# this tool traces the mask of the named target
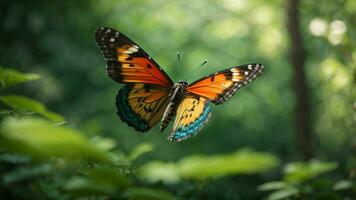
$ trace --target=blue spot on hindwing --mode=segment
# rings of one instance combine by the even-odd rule
[[[180,125],[175,132],[172,138],[171,137],[171,141],[180,141],[185,139],[191,136],[195,136],[203,127],[209,119],[209,118],[211,114],[211,106],[207,103],[204,108],[204,110],[200,116],[193,122],[188,125]]]

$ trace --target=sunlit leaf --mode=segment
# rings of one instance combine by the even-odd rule
[[[179,168],[176,164],[172,163],[167,163],[159,161],[152,161],[140,167],[138,174],[141,178],[150,182],[153,182],[162,181],[166,183],[176,183],[180,181],[180,175]]]
[[[160,189],[142,188],[129,188],[127,192],[127,196],[128,196],[130,200],[173,200],[174,198],[172,194],[166,191]]]
[[[335,184],[333,188],[335,190],[345,190],[349,189],[353,187],[353,182],[349,180],[342,180],[336,183]]]
[[[288,199],[298,194],[299,193],[298,189],[290,187],[291,188],[288,188],[281,190],[276,191],[272,193],[268,196],[267,200],[275,200]]]
[[[177,182],[182,178],[195,179],[203,179],[222,176],[241,174],[254,174],[263,172],[272,168],[279,164],[279,160],[273,155],[266,153],[254,152],[250,150],[241,150],[231,154],[209,155],[194,155],[188,156],[175,163],[167,163],[156,161],[150,162],[141,167],[138,174],[143,178],[152,181]]]
[[[4,104],[12,108],[13,110],[18,111],[30,111],[38,113],[42,113],[46,112],[46,110],[45,106],[41,103],[37,101],[24,96],[16,95],[9,95],[7,96],[1,96],[0,99]]]
[[[64,189],[71,192],[71,195],[76,196],[81,196],[100,195],[106,195],[114,193],[115,189],[116,188],[111,185],[106,185],[98,184],[95,182],[93,182],[84,177],[76,177],[71,179],[64,185]]]
[[[152,144],[148,143],[141,143],[132,150],[129,156],[130,160],[134,160],[138,158],[140,156],[153,150],[154,149]]]
[[[263,184],[258,187],[258,190],[262,191],[279,190],[280,190],[289,186],[290,185],[285,182],[279,181],[275,181],[271,182],[268,182]]]
[[[110,152],[111,158],[114,162],[116,165],[121,166],[129,166],[131,165],[131,161],[130,160],[127,156],[126,154],[119,150],[115,150],[115,151]]]
[[[43,113],[38,113],[40,114],[46,118],[53,121],[54,122],[58,123],[56,124],[63,123],[67,123],[63,120],[65,120],[64,117],[57,113],[49,111],[47,111]]]
[[[19,84],[27,81],[36,80],[40,78],[40,76],[36,74],[27,74],[21,73],[13,69],[9,69],[1,68],[0,66],[0,88],[4,88]]]
[[[186,157],[178,163],[180,170],[181,175],[186,178],[193,178],[202,179],[206,178],[222,176],[236,174],[254,174],[262,172],[270,169],[277,166],[279,163],[278,159],[274,156],[268,153],[255,152],[248,150],[241,150],[234,153],[208,156],[198,155],[194,155]]]
[[[102,148],[100,149],[111,150],[116,147],[116,144],[114,140],[109,138],[108,138],[95,137],[90,140],[90,141],[93,145],[97,145],[95,146]]]
[[[31,99],[27,97],[16,95],[8,95],[6,96],[2,96],[0,97],[0,101],[14,110],[14,111],[19,112],[32,112],[37,113],[55,122],[65,121],[64,120],[64,118],[58,114],[48,111],[45,106],[41,103],[35,100]]]
[[[297,162],[293,163],[289,163],[285,168],[285,180],[289,182],[298,183],[311,179],[319,175],[333,170],[337,167],[337,163],[333,162],[323,162],[316,160],[312,160],[311,162],[305,163]]]
[[[106,163],[113,163],[109,153],[90,143],[88,139],[81,133],[71,128],[60,126],[53,126],[47,121],[41,119],[28,117],[19,119],[14,118],[10,118],[4,121],[4,127],[1,135],[0,146],[8,151],[21,153],[39,158],[62,157],[76,159],[86,159],[98,161]]]

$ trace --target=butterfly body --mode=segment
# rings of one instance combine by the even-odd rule
[[[211,115],[211,103],[218,105],[223,103],[236,93],[241,87],[246,85],[260,75],[263,70],[263,65],[254,63],[238,66],[223,70],[202,78],[190,84],[185,81],[180,81],[174,84],[167,74],[163,70],[148,54],[133,41],[123,34],[113,29],[104,27],[99,27],[95,33],[95,38],[107,63],[106,72],[115,81],[126,85],[120,89],[116,97],[116,101],[117,113],[124,122],[141,132],[146,132],[152,128],[156,123],[161,122],[161,132],[165,129],[175,116],[172,132],[168,137],[169,141],[180,141],[197,134],[204,126],[208,121]]]
[[[181,102],[185,94],[185,87],[188,85],[187,82],[182,80],[172,86],[174,87],[171,88],[170,95],[169,93],[170,100],[164,112],[161,123],[160,130],[161,131],[162,131],[167,127],[169,123],[173,118],[176,113],[177,110],[179,105]]]

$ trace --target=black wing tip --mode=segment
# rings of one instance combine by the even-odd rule
[[[246,70],[252,72],[248,75],[248,79],[252,80],[251,81],[258,77],[260,75],[261,75],[264,70],[265,66],[263,64],[257,63],[247,63],[249,64],[245,64],[237,67],[238,68],[243,68],[241,69]]]
[[[100,42],[101,38],[104,38],[102,37],[109,34],[110,35],[112,35],[114,33],[120,33],[120,32],[112,28],[103,26],[98,27],[95,31],[95,38],[97,42]]]
[[[95,31],[96,35],[97,33],[101,33],[106,31],[109,30],[116,31],[116,30],[110,27],[102,26],[98,27]]]
[[[252,66],[255,68],[259,68],[263,69],[265,66],[263,64],[259,63],[248,63],[241,66],[245,67]]]

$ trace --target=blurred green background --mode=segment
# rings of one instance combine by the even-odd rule
[[[164,199],[168,198],[195,199],[313,199],[351,199],[355,193],[355,106],[356,42],[356,2],[352,0],[318,1],[279,0],[267,1],[254,0],[170,1],[157,0],[115,1],[110,0],[62,1],[16,1],[2,0],[0,4],[0,30],[1,100],[1,148],[0,171],[2,178],[0,194],[8,199],[73,199],[71,191],[76,190],[75,197],[94,199]],[[191,82],[203,76],[230,67],[251,62],[264,63],[265,70],[261,77],[242,89],[225,104],[213,107],[213,115],[208,124],[197,136],[179,143],[169,143],[166,139],[168,131],[160,133],[158,126],[143,135],[121,121],[116,114],[115,99],[117,92],[122,86],[113,81],[106,75],[105,62],[94,39],[94,30],[100,26],[108,26],[123,32],[149,53],[164,69],[174,81],[185,79]],[[129,178],[136,189],[125,185],[124,189],[116,190],[121,183],[102,184],[101,179],[111,176],[116,180]],[[306,60],[299,66],[293,65],[294,52],[300,50]],[[79,174],[84,187],[73,186],[69,179]],[[296,68],[302,69],[305,79],[295,85]],[[298,112],[298,102],[308,102],[307,113]],[[278,180],[272,189],[257,187],[263,183]],[[39,101],[34,104],[18,97],[11,94],[21,95]],[[302,39],[297,46],[292,40],[299,32]],[[288,176],[294,169],[299,176],[296,181]],[[299,118],[306,119],[305,130],[297,122]],[[293,11],[298,11],[299,26],[293,19]],[[203,171],[225,167],[230,170],[207,172]],[[304,84],[308,90],[300,96],[298,91]],[[42,78],[24,84],[14,85],[32,79],[37,79],[36,73]],[[38,119],[39,115],[53,121],[47,122]],[[197,171],[182,172],[184,166]],[[99,194],[90,192],[103,186]],[[92,146],[103,144],[97,152]],[[181,64],[177,58],[177,50],[181,55]],[[198,67],[205,60],[209,60],[206,65]],[[35,135],[26,138],[22,133]],[[129,157],[136,150],[138,156]],[[199,159],[193,156],[205,155]],[[261,164],[261,169],[255,167]],[[300,135],[304,131],[308,134]]]

